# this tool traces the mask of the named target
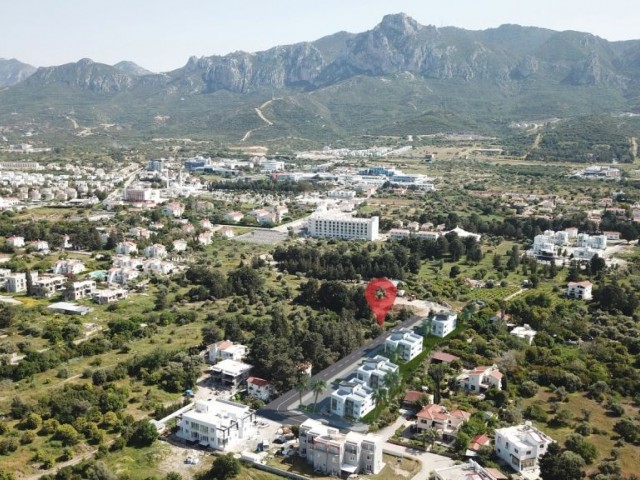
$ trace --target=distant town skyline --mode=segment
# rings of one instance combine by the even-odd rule
[[[213,0],[113,0],[107,4],[86,0],[60,0],[52,3],[39,0],[6,1],[0,19],[0,58],[13,58],[37,66],[60,65],[88,57],[97,62],[112,64],[127,59],[155,72],[169,71],[183,66],[190,56],[222,55],[239,50],[254,52],[281,45],[313,40],[341,31],[357,33],[371,29],[387,14],[404,12],[423,25],[450,26],[474,30],[494,28],[507,23],[561,30],[574,30],[587,32],[612,41],[640,38],[637,21],[640,16],[640,3],[632,0],[612,0],[605,2],[578,0],[519,2],[511,0],[461,0],[445,3],[428,0],[325,0],[321,2],[304,0],[248,0],[235,4]]]

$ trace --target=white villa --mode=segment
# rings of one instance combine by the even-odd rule
[[[503,375],[495,364],[491,366],[479,366],[471,370],[466,371],[457,377],[457,379],[461,387],[468,391],[479,393],[491,387],[495,387],[498,391],[502,389],[502,379]]]
[[[510,335],[515,336],[522,339],[527,341],[531,345],[538,331],[532,329],[527,323],[521,326],[517,326],[510,331]]]
[[[54,274],[65,275],[76,275],[86,270],[86,268],[83,262],[79,260],[73,259],[66,260],[59,260],[54,264],[53,271]]]
[[[92,280],[86,280],[84,281],[79,281],[73,282],[67,290],[66,295],[68,299],[73,300],[77,300],[85,298],[90,298],[96,288],[96,282]]]
[[[581,282],[569,282],[567,286],[566,295],[571,298],[582,300],[592,300],[592,283],[588,281],[583,281]]]
[[[124,241],[117,244],[117,245],[115,250],[116,254],[125,255],[130,255],[139,251],[135,242],[128,241]]]
[[[364,380],[353,379],[349,381],[341,383],[337,389],[333,391],[330,397],[330,413],[343,417],[358,419],[364,416],[375,408],[375,402],[373,396],[374,389],[368,387]]]
[[[230,389],[232,393],[235,392],[243,385],[250,375],[250,372],[253,366],[236,360],[227,359],[219,362],[210,368],[211,377],[214,382],[219,384],[226,388]]]
[[[177,436],[188,442],[198,443],[202,446],[220,450],[234,449],[243,439],[250,438],[255,432],[254,421],[256,413],[247,406],[241,404],[223,400],[213,399],[214,400],[196,402],[195,407],[191,410],[184,413],[180,416],[177,425]]]
[[[165,246],[161,244],[154,244],[149,246],[144,249],[144,255],[148,257],[155,258],[163,258],[167,256],[167,251]]]
[[[346,434],[342,434],[336,429],[327,426],[316,420],[308,419],[300,425],[299,442],[299,453],[315,470],[324,474],[338,477],[355,474],[378,474],[384,466],[383,459],[383,438],[370,434],[363,435],[355,432],[350,432]]]
[[[208,346],[208,362],[213,364],[221,360],[232,359],[230,360],[240,361],[245,358],[248,353],[248,347],[228,340],[224,340]]]
[[[18,236],[13,236],[6,238],[6,243],[11,246],[15,248],[20,248],[25,246],[25,242],[24,237]]]
[[[395,332],[394,332],[385,340],[384,347],[385,352],[396,350],[398,354],[398,358],[406,362],[414,358],[422,352],[423,346],[423,337],[406,328],[402,328]]]
[[[271,383],[264,379],[258,377],[250,376],[247,380],[247,391],[248,395],[259,399],[265,402],[269,401],[270,398],[273,393],[273,389]]]
[[[499,457],[509,464],[514,470],[518,472],[535,469],[538,464],[538,459],[546,452],[549,445],[554,442],[550,437],[540,431],[528,421],[521,425],[508,427],[495,430],[495,440],[494,444],[495,451]]]

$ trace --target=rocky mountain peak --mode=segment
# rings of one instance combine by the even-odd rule
[[[399,35],[403,36],[416,34],[422,27],[418,22],[411,17],[403,13],[399,13],[397,14],[393,14],[385,15],[378,27],[381,30],[389,34]]]

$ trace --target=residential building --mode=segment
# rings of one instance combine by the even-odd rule
[[[260,165],[260,169],[263,171],[267,171],[271,172],[276,171],[284,171],[285,167],[285,165],[283,161],[270,160],[265,162],[264,162]]]
[[[67,282],[67,278],[60,275],[54,275],[52,276],[42,276],[33,281],[33,295],[39,298],[49,298],[65,290],[65,283]]]
[[[178,417],[176,436],[186,441],[200,444],[204,447],[208,447],[218,450],[225,450],[234,448],[243,440],[255,435],[256,431],[254,424],[256,413],[247,406],[238,403],[217,399],[196,402],[194,408],[184,413]]]
[[[535,469],[538,465],[538,461],[541,456],[546,453],[548,447],[553,441],[550,437],[543,433],[527,421],[523,424],[494,430],[495,434],[494,448],[497,455],[506,462],[517,472],[525,471]]]
[[[468,391],[476,392],[479,393],[491,387],[495,387],[498,391],[502,389],[502,379],[503,375],[495,364],[491,366],[479,366],[471,370],[466,371],[459,375],[457,379],[461,387]]]
[[[135,238],[140,238],[149,239],[153,233],[153,232],[145,228],[141,227],[132,227],[129,231],[129,235],[133,236]]]
[[[457,314],[453,312],[450,311],[446,312],[442,312],[435,314],[431,321],[431,334],[443,338],[449,334],[454,331],[457,325]]]
[[[112,260],[112,267],[121,268],[126,268],[137,269],[143,265],[144,261],[143,259],[124,255],[115,255]]]
[[[68,287],[66,291],[66,298],[69,300],[78,300],[91,297],[96,288],[96,282],[92,280],[87,280],[81,281],[72,282]]]
[[[389,240],[394,241],[400,240],[405,238],[409,238],[412,234],[411,230],[406,229],[394,228],[390,230],[389,229],[388,236]]]
[[[233,229],[227,226],[224,226],[217,232],[221,235],[227,238],[233,238],[235,235]]]
[[[162,214],[168,216],[179,217],[183,215],[184,211],[184,206],[180,203],[175,202],[171,202],[163,206],[162,210]]]
[[[92,293],[92,299],[94,303],[101,304],[107,304],[116,302],[123,299],[127,298],[128,294],[127,290],[120,288],[114,289],[105,289],[97,290]]]
[[[582,247],[591,248],[597,250],[602,250],[606,249],[607,243],[607,235],[596,235],[592,236],[587,234],[582,233],[577,235],[576,244],[577,247]]]
[[[592,300],[592,283],[588,281],[584,281],[580,282],[568,282],[566,293],[567,297],[582,300]]]
[[[152,244],[154,245],[147,246],[144,250],[144,256],[152,258],[163,258],[167,256],[167,251],[165,246],[161,244]]]
[[[214,364],[221,360],[229,360],[241,361],[248,355],[248,347],[228,340],[223,340],[208,346],[208,363]]]
[[[156,189],[140,187],[129,187],[124,190],[123,200],[127,202],[144,203],[157,203],[160,199],[160,191]]]
[[[14,248],[21,248],[25,246],[25,244],[24,237],[16,236],[12,236],[7,238],[6,239],[6,243]]]
[[[176,269],[176,265],[171,262],[164,261],[158,258],[155,258],[146,260],[143,264],[142,268],[145,273],[156,275],[167,275],[172,273]]]
[[[125,285],[134,280],[140,276],[140,272],[136,269],[130,268],[122,268],[114,267],[109,270],[107,278],[107,282],[116,284]]]
[[[130,255],[138,252],[138,249],[136,243],[128,241],[124,241],[117,244],[115,250],[116,254],[125,255]]]
[[[410,329],[406,328],[402,328],[393,332],[385,341],[384,346],[384,350],[387,354],[391,351],[395,351],[399,360],[406,362],[410,361],[422,352],[423,346],[423,337],[415,333]]]
[[[236,360],[227,359],[219,362],[211,367],[211,377],[214,382],[221,385],[226,388],[230,389],[233,392],[237,391],[246,381],[253,366]]]
[[[49,305],[47,308],[52,311],[56,313],[60,313],[70,315],[79,315],[83,316],[91,312],[93,309],[89,307],[79,305],[75,303],[67,302],[57,302]]]
[[[209,231],[207,231],[200,233],[197,238],[200,245],[211,245],[213,237],[213,232]]]
[[[86,268],[83,262],[79,260],[73,259],[66,260],[59,260],[54,264],[53,271],[54,274],[63,275],[76,275],[86,270]]]
[[[431,241],[435,241],[441,236],[441,232],[437,232],[427,231],[422,230],[417,232],[416,232],[415,236],[423,240]]]
[[[329,198],[348,199],[352,199],[356,197],[356,192],[352,190],[333,190],[328,192],[328,194],[327,194]]]
[[[186,251],[187,247],[187,241],[180,239],[173,241],[174,251],[177,252],[182,252]]]
[[[203,229],[208,230],[209,230],[213,229],[213,225],[210,220],[209,220],[205,218],[206,219],[204,219],[200,221],[200,225]]]
[[[31,247],[35,250],[41,252],[48,252],[49,250],[49,245],[47,241],[40,240],[36,240],[29,243],[30,248]]]
[[[538,331],[533,330],[527,323],[521,326],[517,326],[510,331],[510,335],[515,336],[524,340],[528,342],[529,345],[531,345]]]
[[[327,475],[342,477],[354,474],[378,474],[384,466],[383,459],[383,438],[370,434],[363,435],[355,432],[350,432],[345,435],[340,433],[337,429],[329,427],[316,420],[308,419],[300,425],[299,442],[299,455],[307,460],[314,470]]]
[[[336,390],[331,393],[330,400],[330,413],[343,417],[355,419],[361,418],[375,408],[375,402],[373,396],[373,389],[367,386],[366,381],[355,379],[341,383]]]
[[[273,393],[273,388],[269,381],[258,377],[249,376],[247,380],[247,393],[248,395],[259,399],[267,403]]]
[[[604,231],[603,234],[606,238],[607,240],[616,241],[620,240],[621,236],[620,232],[616,231]]]
[[[374,241],[378,239],[379,217],[375,216],[368,218],[355,218],[351,216],[340,213],[323,213],[312,215],[308,221],[308,228],[309,234],[313,237],[364,240]]]
[[[468,451],[477,453],[481,451],[481,449],[491,446],[491,438],[484,434],[479,434],[474,436],[471,440],[469,444]],[[473,456],[471,455],[467,453],[467,456]]]
[[[15,273],[6,276],[5,288],[7,292],[14,293],[27,292],[27,284],[26,273]],[[38,279],[38,272],[30,272],[32,282]]]
[[[423,407],[421,411],[417,413],[417,420],[416,425],[419,432],[429,429],[435,430],[440,438],[445,442],[449,442],[453,440],[464,423],[468,421],[470,417],[470,413],[462,410],[456,410],[449,412],[444,406],[436,404],[431,404]]]
[[[458,464],[451,466],[434,470],[432,473],[433,480],[508,480],[508,477],[498,470],[494,468],[487,468],[483,467],[470,458],[466,463]]]
[[[148,171],[156,172],[160,172],[161,173],[165,171],[165,164],[166,160],[164,158],[161,158],[157,159],[152,159],[148,161],[146,169]]]
[[[356,371],[356,378],[359,380],[364,381],[366,385],[373,389],[381,388],[385,386],[384,379],[388,373],[399,371],[399,366],[389,361],[389,359],[380,355],[376,355],[374,358],[365,358]]]
[[[446,363],[448,364],[454,361],[458,361],[461,359],[454,355],[442,351],[438,351],[431,354],[430,359],[432,363]]]
[[[229,212],[224,215],[223,220],[226,221],[230,222],[237,223],[242,220],[244,216],[245,215],[240,212],[234,211],[233,212]]]

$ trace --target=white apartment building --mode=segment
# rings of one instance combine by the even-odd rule
[[[348,199],[352,199],[356,197],[356,192],[352,190],[333,190],[328,192],[328,198]]]
[[[342,417],[357,419],[361,418],[374,409],[375,403],[373,396],[373,389],[367,386],[364,380],[353,379],[347,382],[342,382],[336,390],[331,393],[330,400],[330,409],[331,413]]]
[[[228,340],[223,340],[208,346],[208,363],[214,364],[221,360],[231,360],[240,361],[245,358],[248,353],[248,347]]]
[[[450,312],[444,312],[438,313],[432,318],[431,323],[431,334],[443,338],[449,334],[454,331],[457,325],[457,314],[449,311]]]
[[[311,237],[350,239],[374,241],[378,239],[379,217],[375,216],[370,218],[356,218],[337,212],[335,213],[325,213],[312,215],[308,221],[308,230]]]
[[[432,473],[434,480],[508,480],[508,477],[498,470],[494,468],[485,468],[481,466],[476,462],[470,459],[466,463],[455,465],[434,470]]]
[[[183,214],[185,209],[183,205],[179,203],[169,203],[165,205],[162,209],[162,214],[168,216],[179,217]]]
[[[134,280],[140,276],[140,272],[138,270],[131,268],[122,268],[114,267],[109,270],[107,278],[107,282],[116,284],[125,285],[131,281]]]
[[[566,295],[571,298],[582,300],[592,300],[592,283],[588,281],[583,281],[581,282],[569,282],[567,286]]]
[[[196,402],[194,408],[178,417],[177,430],[177,436],[185,441],[195,443],[218,450],[226,450],[235,448],[242,440],[250,437],[256,433],[254,425],[255,412],[247,406],[241,404],[223,400],[213,399],[214,400]]]
[[[159,202],[160,198],[160,191],[156,189],[147,188],[139,187],[129,187],[124,190],[123,200],[129,202],[136,202],[155,203]]]
[[[88,280],[84,281],[78,281],[74,282],[68,287],[66,292],[66,296],[68,300],[77,300],[85,298],[89,298],[94,292],[96,288],[96,282],[92,280]]]
[[[495,438],[494,445],[495,451],[499,457],[509,464],[515,471],[520,472],[537,468],[539,458],[546,452],[549,445],[554,442],[550,437],[543,433],[527,421],[521,425],[503,428],[495,430]]]
[[[602,250],[606,249],[607,243],[607,235],[596,235],[592,236],[587,234],[582,233],[577,235],[576,244],[577,247],[581,247],[590,248],[597,250]]]
[[[263,162],[260,166],[261,171],[270,171],[268,172],[277,171],[284,171],[285,167],[285,162],[281,161],[270,160],[270,161]]]
[[[27,289],[27,284],[26,273],[14,273],[6,276],[6,281],[5,285],[6,291],[12,293],[16,293],[25,292]],[[38,272],[30,272],[32,283],[38,279]]]
[[[309,464],[313,466],[314,470],[327,475],[342,477],[353,474],[378,474],[384,466],[383,459],[383,438],[370,434],[363,435],[355,432],[350,432],[345,435],[340,433],[337,429],[326,426],[317,420],[308,419],[300,425],[299,442],[299,455],[307,460]]]
[[[393,228],[393,229],[389,230],[388,235],[389,240],[394,241],[402,240],[403,239],[408,238],[412,235],[411,231],[407,229]]]
[[[415,333],[410,329],[406,328],[402,328],[394,332],[385,340],[384,347],[385,352],[396,351],[400,360],[407,362],[411,360],[421,353],[423,348],[423,337]]]
[[[49,298],[60,292],[64,291],[66,281],[67,281],[66,277],[59,275],[55,275],[51,276],[43,276],[33,281],[33,295],[40,298]]]
[[[365,358],[356,371],[356,378],[359,380],[364,381],[366,385],[373,389],[381,388],[385,386],[384,379],[389,372],[399,372],[399,366],[389,361],[389,359],[380,355],[377,355],[372,358]]]
[[[122,288],[117,288],[115,289],[107,289],[95,290],[92,294],[92,299],[94,303],[101,304],[107,304],[116,302],[120,300],[128,297],[128,291]]]
[[[250,375],[250,372],[253,366],[236,360],[227,359],[219,362],[211,367],[211,377],[214,382],[219,384],[225,388],[230,389],[232,393],[237,391],[245,382]]]

